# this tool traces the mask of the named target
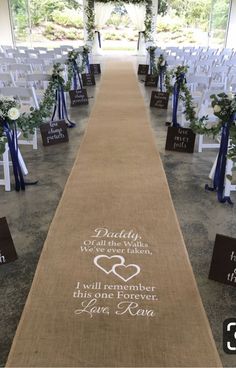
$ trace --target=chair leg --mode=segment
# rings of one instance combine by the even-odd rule
[[[211,170],[209,174],[209,177],[212,181],[214,178],[214,177],[216,169],[217,162],[218,158],[218,153],[214,162]]]
[[[232,189],[231,186],[231,182],[227,177],[227,175],[232,175],[233,161],[229,159],[227,159],[226,168],[225,184],[225,188],[224,195],[228,197],[230,196],[230,193]]]

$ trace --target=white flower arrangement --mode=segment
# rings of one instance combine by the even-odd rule
[[[14,98],[10,97],[2,96],[1,94],[0,99],[0,118],[3,120],[9,120],[13,121],[17,120],[20,116],[19,108],[19,104],[18,103]]]
[[[8,117],[9,119],[14,121],[18,119],[20,116],[20,112],[17,108],[13,107],[9,109],[8,113]]]

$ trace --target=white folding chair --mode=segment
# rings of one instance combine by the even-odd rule
[[[0,186],[4,186],[5,187],[5,191],[9,191],[11,190],[10,173],[10,167],[12,164],[9,157],[9,147],[7,142],[5,145],[5,150],[3,154],[2,155],[2,160],[0,160],[0,164],[3,168],[3,177],[4,178],[0,179]],[[19,163],[21,167],[23,174],[26,175],[28,174],[28,171],[20,151],[18,147],[18,157]],[[19,139],[21,132],[20,133],[19,131],[17,135]]]
[[[27,87],[33,87],[34,89],[38,104],[38,106],[40,102],[46,89],[51,78],[51,76],[50,74],[42,73],[34,73],[32,74],[28,74],[26,77],[26,81]]]
[[[213,94],[217,94],[221,92],[217,91],[219,92],[213,90],[209,90],[204,93],[199,110],[198,116],[201,117],[205,115],[206,116],[207,115],[209,120],[208,124],[210,125],[211,123],[214,124],[218,119],[214,114],[213,108],[212,108],[211,104],[211,100],[210,96]],[[220,138],[216,136],[215,140],[208,141],[208,142],[204,141],[204,136],[202,135],[198,135],[198,152],[202,152],[204,148],[205,149],[215,149],[220,147]]]
[[[7,57],[2,57],[4,58],[0,58],[0,71],[3,72],[8,72],[8,66],[11,64],[15,64],[16,62],[17,61],[13,58]]]
[[[8,70],[13,73],[12,74],[14,78],[15,84],[20,87],[21,86],[25,86],[26,83],[25,80],[27,74],[32,73],[32,68],[30,64],[10,64],[12,65],[8,65]]]
[[[32,58],[32,57],[27,59],[27,63],[31,65],[32,72],[35,73],[44,73],[45,68],[45,64],[44,61],[40,59],[40,60],[36,58]]]
[[[0,94],[16,98],[20,103],[21,105],[21,109],[25,111],[27,108],[29,112],[30,107],[33,107],[37,109],[39,108],[39,106],[37,98],[34,87],[28,87],[30,88],[22,87],[3,87],[5,88],[0,88]],[[37,149],[37,130],[35,129],[33,134],[32,139],[24,140],[19,140],[18,144],[27,145],[32,145],[33,149]]]
[[[14,87],[16,86],[14,80],[12,73],[0,73],[0,87]]]

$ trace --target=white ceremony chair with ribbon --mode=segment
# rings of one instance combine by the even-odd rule
[[[215,90],[205,91],[202,97],[201,106],[200,106],[198,115],[200,119],[203,115],[207,115],[209,120],[209,125],[214,124],[218,120],[214,113],[213,109],[211,105],[211,100],[210,96],[213,94],[217,94],[223,91],[221,90],[218,91]],[[218,137],[215,138],[215,141],[208,142],[204,142],[204,136],[202,135],[198,135],[198,151],[199,153],[203,151],[203,149],[216,149],[220,147],[220,138]]]
[[[2,160],[0,160],[0,165],[3,166],[3,178],[0,179],[0,186],[4,186],[6,192],[7,191],[11,191],[10,172],[10,166],[12,166],[12,163],[9,157],[9,146],[7,142],[5,145],[5,150],[3,154],[2,155]],[[28,174],[28,170],[26,166],[22,156],[19,147],[18,150],[18,158],[20,166],[22,170],[23,175],[27,175]],[[21,132],[17,132],[17,138],[19,138],[21,134]]]
[[[5,96],[13,97],[17,99],[21,105],[21,111],[24,112],[29,112],[31,106],[37,109],[39,108],[39,106],[37,98],[34,87],[3,87],[5,88],[0,88],[0,94],[4,95]],[[34,150],[38,148],[37,141],[37,131],[38,130],[34,129],[34,133],[32,137],[32,139],[22,139],[18,141],[19,144],[24,145],[32,145]]]

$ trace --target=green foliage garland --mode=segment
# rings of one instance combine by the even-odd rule
[[[146,3],[146,14],[144,24],[145,26],[145,30],[144,34],[146,42],[149,41],[153,42],[152,33],[152,18],[153,14],[152,9],[152,2],[151,0],[147,0]]]
[[[229,94],[221,93],[216,95],[214,94],[210,96],[212,100],[212,104],[214,115],[218,117],[218,122],[213,124],[209,123],[209,119],[207,115],[198,118],[195,110],[193,98],[185,80],[184,80],[180,87],[180,93],[179,97],[183,102],[185,110],[184,112],[186,120],[190,123],[189,127],[193,130],[194,133],[214,137],[220,134],[223,124],[228,123],[232,120],[232,116],[234,116],[234,121],[230,125],[230,137],[228,153],[229,158],[236,162],[236,96],[230,92]],[[166,85],[166,89],[170,93],[174,92],[170,82],[173,77],[177,79],[181,73],[186,73],[188,68],[187,66],[179,66],[171,71],[166,73],[166,77],[165,81]]]
[[[17,127],[21,130],[25,138],[34,133],[34,129],[40,126],[46,118],[49,118],[52,112],[55,102],[56,90],[63,85],[65,91],[70,91],[73,75],[73,63],[77,61],[78,71],[82,72],[85,68],[87,57],[90,51],[88,47],[84,46],[82,53],[82,62],[78,64],[77,60],[81,52],[74,50],[68,53],[68,58],[66,62],[68,70],[67,79],[66,83],[63,77],[62,73],[64,69],[60,63],[54,64],[52,74],[47,88],[39,105],[39,109],[30,108],[30,113],[19,113],[18,108],[20,107],[18,102],[14,98],[0,96],[0,153],[4,152],[7,141],[5,134],[4,135],[3,123],[6,119],[10,127],[15,121],[17,123]]]
[[[95,22],[94,5],[94,0],[88,0],[87,6],[85,8],[85,12],[87,19],[86,24],[86,28],[88,39],[88,41],[93,41],[94,37],[95,27]]]

